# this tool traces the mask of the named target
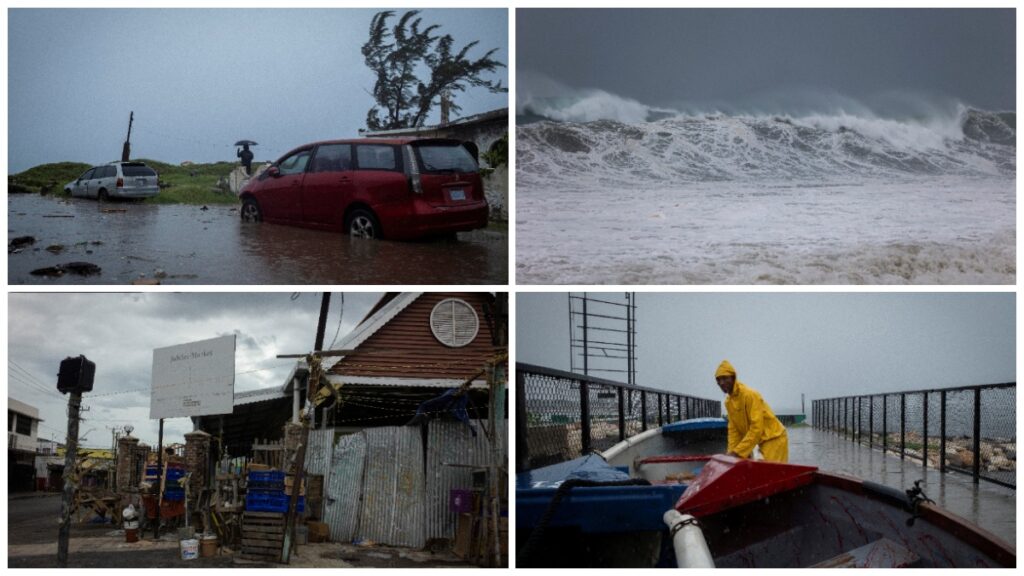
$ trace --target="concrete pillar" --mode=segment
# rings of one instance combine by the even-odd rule
[[[192,473],[189,485],[190,497],[196,497],[201,489],[207,486],[210,475],[209,467],[210,457],[211,435],[205,432],[197,430],[186,434],[185,461],[186,470]]]
[[[134,470],[135,456],[139,448],[139,439],[129,436],[118,439],[117,458],[115,465],[116,481],[115,492],[128,492],[137,490],[140,479],[141,470]]]

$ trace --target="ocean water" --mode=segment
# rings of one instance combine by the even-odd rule
[[[1015,282],[1015,114],[961,109],[954,117],[915,121],[899,121],[842,115],[799,117],[674,116],[650,122],[535,122],[517,129],[517,282],[553,284],[735,284],[758,283],[844,284],[1004,284]]]

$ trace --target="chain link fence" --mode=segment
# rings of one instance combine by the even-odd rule
[[[527,364],[516,363],[517,426],[516,430],[517,471],[523,471],[572,459],[595,451],[602,451],[625,439],[648,430],[683,419],[721,416],[721,405],[719,401],[615,382]]]
[[[900,458],[918,461],[924,466],[973,476],[975,482],[984,480],[1015,489],[1016,451],[1016,383],[997,384],[843,397],[814,400],[812,404],[812,425],[816,428],[833,432],[843,437]]]

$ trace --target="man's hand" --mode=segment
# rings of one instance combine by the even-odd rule
[[[731,451],[726,454],[728,456],[739,458],[741,458],[741,457],[738,453]]]

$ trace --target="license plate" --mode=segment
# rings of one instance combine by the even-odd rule
[[[452,201],[463,201],[466,199],[465,190],[463,189],[451,189],[449,191],[450,197]]]
[[[138,178],[137,177],[136,182],[138,186],[146,186],[148,181],[144,178]]]

